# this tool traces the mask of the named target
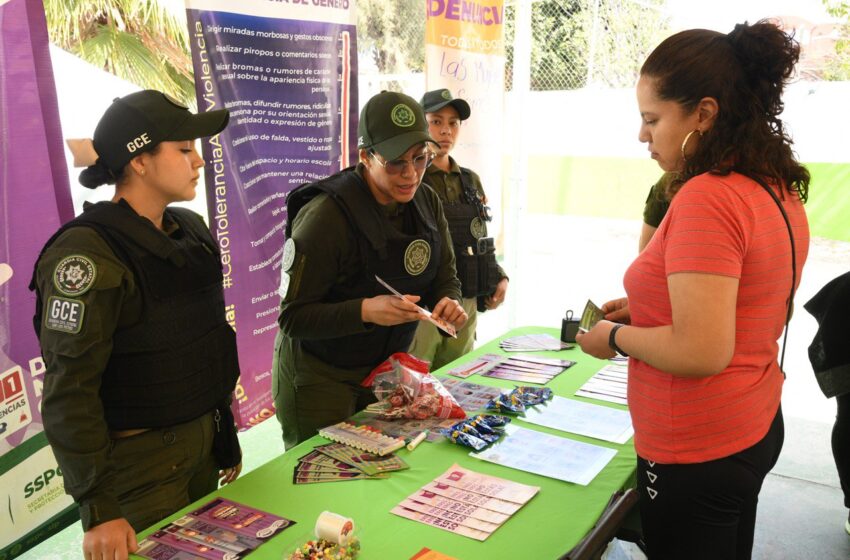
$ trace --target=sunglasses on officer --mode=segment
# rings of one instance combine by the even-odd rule
[[[370,156],[383,167],[388,175],[397,175],[403,173],[409,163],[416,172],[421,172],[431,165],[435,156],[431,151],[418,155],[411,160],[405,159],[397,159],[389,161],[383,161],[375,151],[370,151]]]

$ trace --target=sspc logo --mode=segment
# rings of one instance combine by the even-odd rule
[[[49,469],[45,471],[25,486],[24,491],[25,492],[24,497],[28,498],[50,485],[52,479],[63,476],[61,470],[58,466],[56,469]]]

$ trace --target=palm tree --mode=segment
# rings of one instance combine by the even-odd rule
[[[156,0],[43,0],[49,34],[51,42],[90,63],[144,88],[158,89],[191,106],[195,105],[193,70],[188,48],[188,36],[185,26]]]

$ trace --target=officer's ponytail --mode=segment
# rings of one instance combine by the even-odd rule
[[[117,173],[114,172],[105,165],[100,158],[94,164],[84,169],[79,176],[79,181],[82,186],[90,189],[94,189],[105,184],[115,184],[120,182],[124,176],[123,170]]]

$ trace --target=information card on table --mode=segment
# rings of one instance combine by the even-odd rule
[[[582,485],[588,485],[610,461],[617,454],[615,450],[547,434],[532,430],[509,425],[506,429],[507,437],[490,448],[478,453],[470,453],[470,456],[512,468]]]

